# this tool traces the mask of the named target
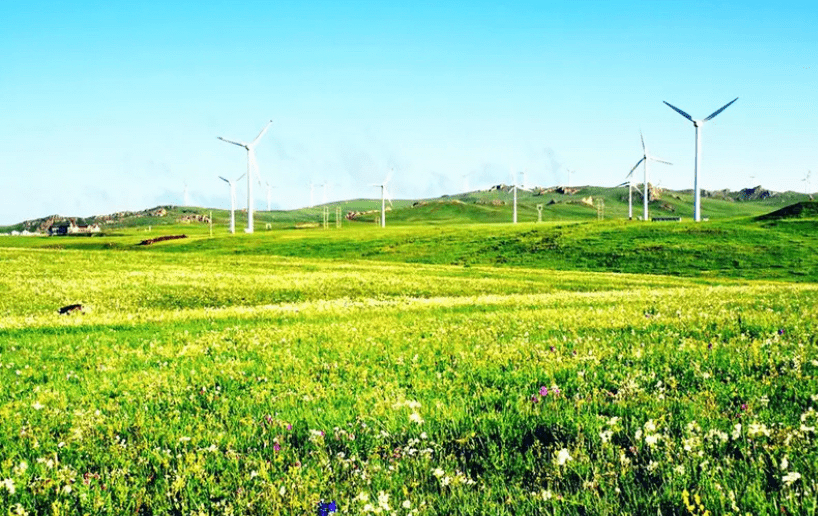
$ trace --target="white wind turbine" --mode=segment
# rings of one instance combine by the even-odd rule
[[[267,212],[271,211],[272,187],[273,188],[269,183],[265,181],[266,188],[267,208]]]
[[[377,187],[381,187],[381,199],[382,203],[381,210],[381,227],[385,227],[386,223],[385,214],[385,202],[388,201],[391,208],[392,204],[391,199],[387,190],[387,186],[394,172],[394,169],[391,169],[385,180],[380,184],[372,184],[369,186]]]
[[[255,147],[266,132],[273,121],[271,119],[252,142],[248,143],[232,141],[218,136],[220,140],[245,148],[247,152],[247,176],[248,184],[247,188],[248,192],[247,210],[248,214],[248,223],[245,233],[253,233],[253,195],[252,190],[253,170],[260,181],[260,177],[255,156]]]
[[[517,214],[517,190],[520,189],[524,190],[528,190],[527,188],[518,185],[514,173],[510,172],[512,184],[513,200],[513,223],[516,224],[518,219]]]
[[[695,151],[694,174],[694,221],[701,221],[701,208],[700,210],[701,193],[698,184],[698,172],[700,167],[701,143],[700,135],[702,126],[707,122],[714,118],[737,100],[738,97],[733,100],[714,112],[705,119],[695,120],[687,113],[663,100],[663,102],[675,111],[693,123],[695,128]]]
[[[229,229],[231,234],[235,234],[235,205],[236,201],[235,186],[235,182],[225,178],[221,176],[218,177],[229,184],[230,190],[231,212],[230,225]],[[235,181],[238,181],[244,177],[244,173],[243,175],[236,179]]]
[[[627,177],[632,179],[632,174],[640,164],[644,164],[644,175],[643,188],[644,192],[642,192],[643,198],[643,221],[649,220],[648,204],[650,195],[648,174],[648,161],[653,161],[665,164],[672,165],[672,163],[667,162],[650,155],[646,148],[641,131],[639,132],[643,150],[643,155],[642,157],[631,170]],[[632,202],[629,196],[629,218],[632,219]]]
[[[805,182],[805,194],[809,195],[810,183],[810,179],[811,171],[808,170],[804,179],[802,179],[802,182]]]

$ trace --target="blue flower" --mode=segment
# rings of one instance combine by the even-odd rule
[[[337,512],[337,506],[335,500],[328,503],[323,502],[319,502],[317,514],[320,516],[327,516],[331,513]]]

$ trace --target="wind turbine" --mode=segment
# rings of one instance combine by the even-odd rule
[[[188,205],[189,207],[188,189],[186,181],[184,184],[183,197],[183,206],[187,207]]]
[[[527,188],[518,185],[515,176],[513,172],[510,172],[512,182],[513,202],[513,223],[517,225],[517,190],[520,189],[524,190],[528,190]]]
[[[642,157],[631,170],[627,177],[632,179],[632,175],[639,165],[644,163],[643,200],[643,221],[647,221],[649,216],[648,208],[649,198],[648,161],[653,161],[670,165],[673,164],[654,157],[649,154],[645,145],[643,136],[640,130],[640,137],[643,150],[643,155]],[[632,219],[632,202],[629,196],[629,218]]]
[[[248,183],[247,189],[248,199],[247,203],[248,223],[245,233],[253,233],[253,196],[252,189],[253,169],[256,173],[256,176],[260,177],[255,156],[255,148],[259,141],[266,132],[273,121],[271,119],[251,143],[232,141],[218,136],[220,140],[245,148],[247,152],[247,172],[246,172]]]
[[[270,183],[265,181],[266,188],[267,202],[267,212],[271,211],[271,205],[272,189],[273,187],[269,184]]]
[[[701,144],[700,135],[702,126],[707,122],[714,118],[737,100],[738,97],[733,100],[714,112],[705,119],[695,120],[687,113],[663,100],[663,102],[675,111],[693,123],[695,128],[695,151],[694,174],[694,221],[701,221],[701,210],[700,208],[701,194],[698,184],[698,173],[700,166]]]
[[[392,202],[387,190],[387,186],[394,172],[394,169],[391,169],[388,175],[382,184],[372,184],[369,186],[377,187],[381,188],[382,205],[381,210],[381,227],[385,227],[385,201],[389,200],[388,201],[391,208]]]
[[[230,228],[230,233],[233,234],[235,233],[235,204],[236,200],[235,187],[235,182],[220,176],[218,177],[229,184],[230,190],[231,209]],[[245,176],[243,175],[238,178],[235,181],[241,180],[240,179]]]
[[[802,179],[802,182],[805,182],[805,194],[809,195],[810,181],[810,179],[811,171],[808,170],[806,175],[804,179]]]

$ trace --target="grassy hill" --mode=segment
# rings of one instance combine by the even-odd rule
[[[408,200],[395,200],[387,208],[387,225],[434,225],[512,222],[512,195],[506,185],[498,185],[492,189],[464,193],[432,199]],[[604,219],[626,219],[628,215],[628,190],[625,186],[612,188],[584,186],[570,189],[536,187],[533,191],[518,191],[518,222],[533,222],[538,220],[538,205],[542,205],[542,221],[583,221],[596,220],[598,216],[597,205],[602,201]],[[353,199],[293,210],[255,211],[255,230],[266,230],[268,223],[272,229],[294,229],[322,225],[324,209],[328,211],[330,225],[335,225],[336,210],[340,209],[342,221],[346,225],[376,224],[379,220],[380,199]],[[715,220],[738,217],[759,216],[788,205],[807,200],[809,196],[792,192],[776,193],[757,188],[734,192],[705,192],[702,201],[702,216]],[[151,228],[176,225],[183,218],[193,216],[212,216],[215,230],[222,231],[229,225],[230,210],[197,207],[161,206],[136,212],[123,212],[79,219],[79,223],[99,224],[105,233],[114,233],[127,228]],[[693,197],[691,191],[662,190],[650,204],[650,217],[693,217]],[[0,234],[15,231],[46,231],[49,224],[70,218],[54,215],[0,228]],[[633,203],[634,218],[639,219],[642,213],[642,196],[634,190]],[[240,210],[236,214],[236,226],[241,229],[246,223],[246,213]]]
[[[818,280],[818,217],[813,215],[817,202],[805,202],[775,217],[726,218],[697,224],[688,219],[683,222],[646,222],[619,220],[597,220],[596,215],[559,222],[522,222],[516,225],[500,222],[494,206],[448,200],[401,207],[388,214],[388,227],[380,228],[370,220],[344,220],[340,230],[332,222],[327,230],[316,225],[299,231],[292,229],[299,220],[292,212],[290,222],[280,222],[268,231],[260,229],[251,236],[240,231],[232,236],[222,227],[216,227],[211,237],[209,225],[200,223],[147,226],[120,227],[101,237],[89,238],[4,238],[2,246],[91,249],[143,252],[283,256],[343,261],[366,260],[471,266],[481,265],[609,272],[643,273],[699,277],[747,278],[810,281]],[[136,245],[142,240],[172,234],[185,234],[191,238],[158,243],[147,247]],[[470,218],[486,220],[492,217],[496,224],[469,222]],[[413,220],[434,220],[438,223],[413,224]],[[592,209],[577,205],[568,206],[578,211]]]

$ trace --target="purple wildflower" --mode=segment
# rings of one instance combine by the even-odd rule
[[[543,397],[547,396],[548,394],[548,388],[544,386],[541,386],[539,390],[539,395]]]

